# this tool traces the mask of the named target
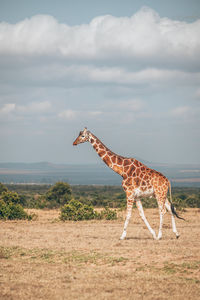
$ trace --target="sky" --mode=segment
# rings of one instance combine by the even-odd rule
[[[99,158],[89,143],[75,147],[71,146],[81,129],[86,127],[114,152],[124,156],[137,157],[150,162],[200,164],[200,11],[200,0],[194,0],[139,0],[105,0],[75,0],[71,1],[65,0],[50,1],[44,0],[0,0],[0,162],[35,162],[44,161],[71,164],[99,163]]]

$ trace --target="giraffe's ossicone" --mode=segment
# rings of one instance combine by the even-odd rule
[[[123,231],[121,239],[124,239],[126,235],[126,231],[131,214],[132,210],[133,202],[135,201],[141,217],[145,223],[151,233],[155,239],[160,239],[162,236],[162,231],[163,217],[167,209],[171,213],[172,221],[172,225],[173,231],[178,239],[179,235],[176,228],[174,216],[175,215],[180,218],[175,211],[168,201],[167,196],[168,190],[170,190],[170,199],[171,197],[171,186],[169,181],[163,174],[148,167],[139,161],[133,158],[129,158],[121,156],[116,154],[110,150],[93,134],[85,128],[80,132],[73,144],[74,146],[86,142],[90,142],[97,153],[100,157],[112,170],[121,175],[123,179],[122,184],[123,188],[126,193],[127,201],[127,213]],[[143,209],[142,204],[140,199],[144,197],[152,197],[153,195],[156,199],[158,204],[160,215],[160,224],[157,238],[154,231],[151,227],[146,218]]]

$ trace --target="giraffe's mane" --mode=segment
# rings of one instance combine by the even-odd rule
[[[102,142],[101,140],[92,133],[90,132],[95,140],[102,144],[102,147],[103,145],[106,149],[108,151],[114,156],[120,157],[120,158],[124,160],[124,159],[128,159],[128,160],[130,159],[134,161],[134,162],[138,162],[142,167],[143,165],[146,169],[150,169],[149,167],[140,161],[139,162],[136,158],[132,157],[127,157],[117,154],[111,150],[103,143]],[[163,175],[158,171],[154,170],[152,170],[156,173],[160,175]]]
[[[111,153],[113,153],[111,154],[119,157],[123,159],[131,159],[126,157],[125,157],[118,154],[117,154],[111,150],[98,138],[93,134],[92,135],[93,137],[103,145],[101,146],[104,146],[107,150],[108,151]]]

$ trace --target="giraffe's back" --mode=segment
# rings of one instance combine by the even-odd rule
[[[122,174],[123,180],[122,185],[125,191],[129,190],[133,192],[135,198],[146,197],[157,196],[158,194],[162,194],[163,196],[167,193],[169,185],[169,182],[167,178],[161,173],[148,167],[142,163],[135,159],[124,158],[123,171],[123,176]]]

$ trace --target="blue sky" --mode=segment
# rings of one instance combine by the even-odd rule
[[[113,151],[125,156],[135,156],[153,162],[182,163],[200,163],[200,27],[200,1],[97,1],[63,1],[0,1],[0,137],[1,141],[0,154],[0,161],[28,162],[47,161],[58,163],[99,163],[99,158],[88,143],[75,148],[71,144],[81,129],[85,126],[96,135]]]

